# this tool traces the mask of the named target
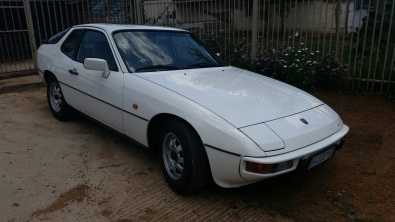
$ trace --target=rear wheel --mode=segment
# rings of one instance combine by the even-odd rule
[[[209,163],[208,162],[206,153],[200,139],[194,130],[184,122],[180,121],[169,121],[164,127],[160,136],[162,166],[162,170],[165,178],[170,187],[176,192],[182,194],[190,194],[198,191],[208,184],[210,177]]]
[[[72,111],[71,107],[69,107],[65,100],[60,86],[57,80],[55,79],[51,79],[47,84],[47,94],[48,104],[52,113],[56,119],[63,121],[69,120],[72,115]]]

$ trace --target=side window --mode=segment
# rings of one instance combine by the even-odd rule
[[[77,61],[81,63],[83,63],[85,58],[98,58],[106,60],[109,66],[109,69],[113,71],[118,71],[118,69],[113,55],[109,44],[107,40],[107,39],[103,33],[96,31],[92,31],[90,30],[85,32],[83,37],[82,37],[79,51],[77,57]]]
[[[75,60],[77,55],[81,38],[84,32],[84,30],[75,30],[71,32],[63,43],[61,47],[61,51],[67,56],[72,59]]]

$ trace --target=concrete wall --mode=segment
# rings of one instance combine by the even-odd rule
[[[176,25],[181,24],[185,26],[203,27],[205,23],[219,23],[215,14],[225,8],[218,5],[214,8],[210,6],[210,3],[203,3],[195,5],[195,7],[186,6],[181,6],[177,7],[175,3],[171,0],[153,0],[144,2],[145,21],[149,23],[163,25],[163,24]],[[317,0],[309,2],[299,2],[296,7],[292,8],[285,19],[285,24],[288,29],[295,30],[309,31],[328,32],[336,32],[336,3],[323,0]],[[232,23],[237,30],[250,30],[252,17],[246,15],[245,11],[238,9],[224,9],[231,10],[232,19]],[[348,31],[352,32],[362,25],[362,20],[367,14],[367,10],[355,10],[355,5],[351,2],[349,9]],[[268,20],[269,27],[278,27],[281,23],[281,17],[272,11]],[[339,19],[340,29],[344,30],[346,19],[346,3],[341,3],[341,10]],[[268,18],[259,19],[258,27],[262,27],[263,20]],[[201,9],[205,7],[205,10]]]
[[[300,2],[296,8],[292,8],[285,19],[285,24],[286,28],[293,30],[328,32],[336,32],[336,3],[328,3],[324,0],[318,0],[310,3],[305,2],[304,4]],[[367,10],[355,10],[354,3],[350,3],[349,10],[348,31],[352,32],[362,25],[362,20],[367,14]],[[237,29],[245,30],[251,28],[247,25],[251,23],[251,17],[247,17],[243,11],[235,9],[233,21]],[[277,28],[281,23],[281,17],[272,12],[268,20],[269,26],[271,28],[273,27]],[[339,28],[344,30],[346,19],[346,12],[347,4],[342,2],[341,7],[341,11],[339,19],[340,24]],[[262,27],[263,19],[260,19],[258,26]]]

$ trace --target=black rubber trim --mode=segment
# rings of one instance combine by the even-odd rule
[[[216,147],[206,144],[203,145],[205,146],[218,151],[229,154],[231,155],[240,157],[241,155],[239,154],[224,150],[220,148]]]
[[[128,111],[118,107],[110,103],[98,98],[87,93],[80,90],[65,83],[60,81],[58,81],[59,83],[64,85],[79,92],[92,98],[97,100],[110,106],[114,108],[129,114],[138,118],[147,122],[149,121],[149,120],[143,117],[137,115]]]
[[[285,149],[285,147],[282,148],[281,148],[270,150],[266,150],[263,152],[273,152]]]

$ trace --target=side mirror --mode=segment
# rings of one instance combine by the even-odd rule
[[[107,61],[103,59],[95,58],[85,58],[83,66],[84,64],[85,69],[89,70],[100,71],[102,72],[102,77],[104,78],[108,78],[110,74],[110,72]]]

